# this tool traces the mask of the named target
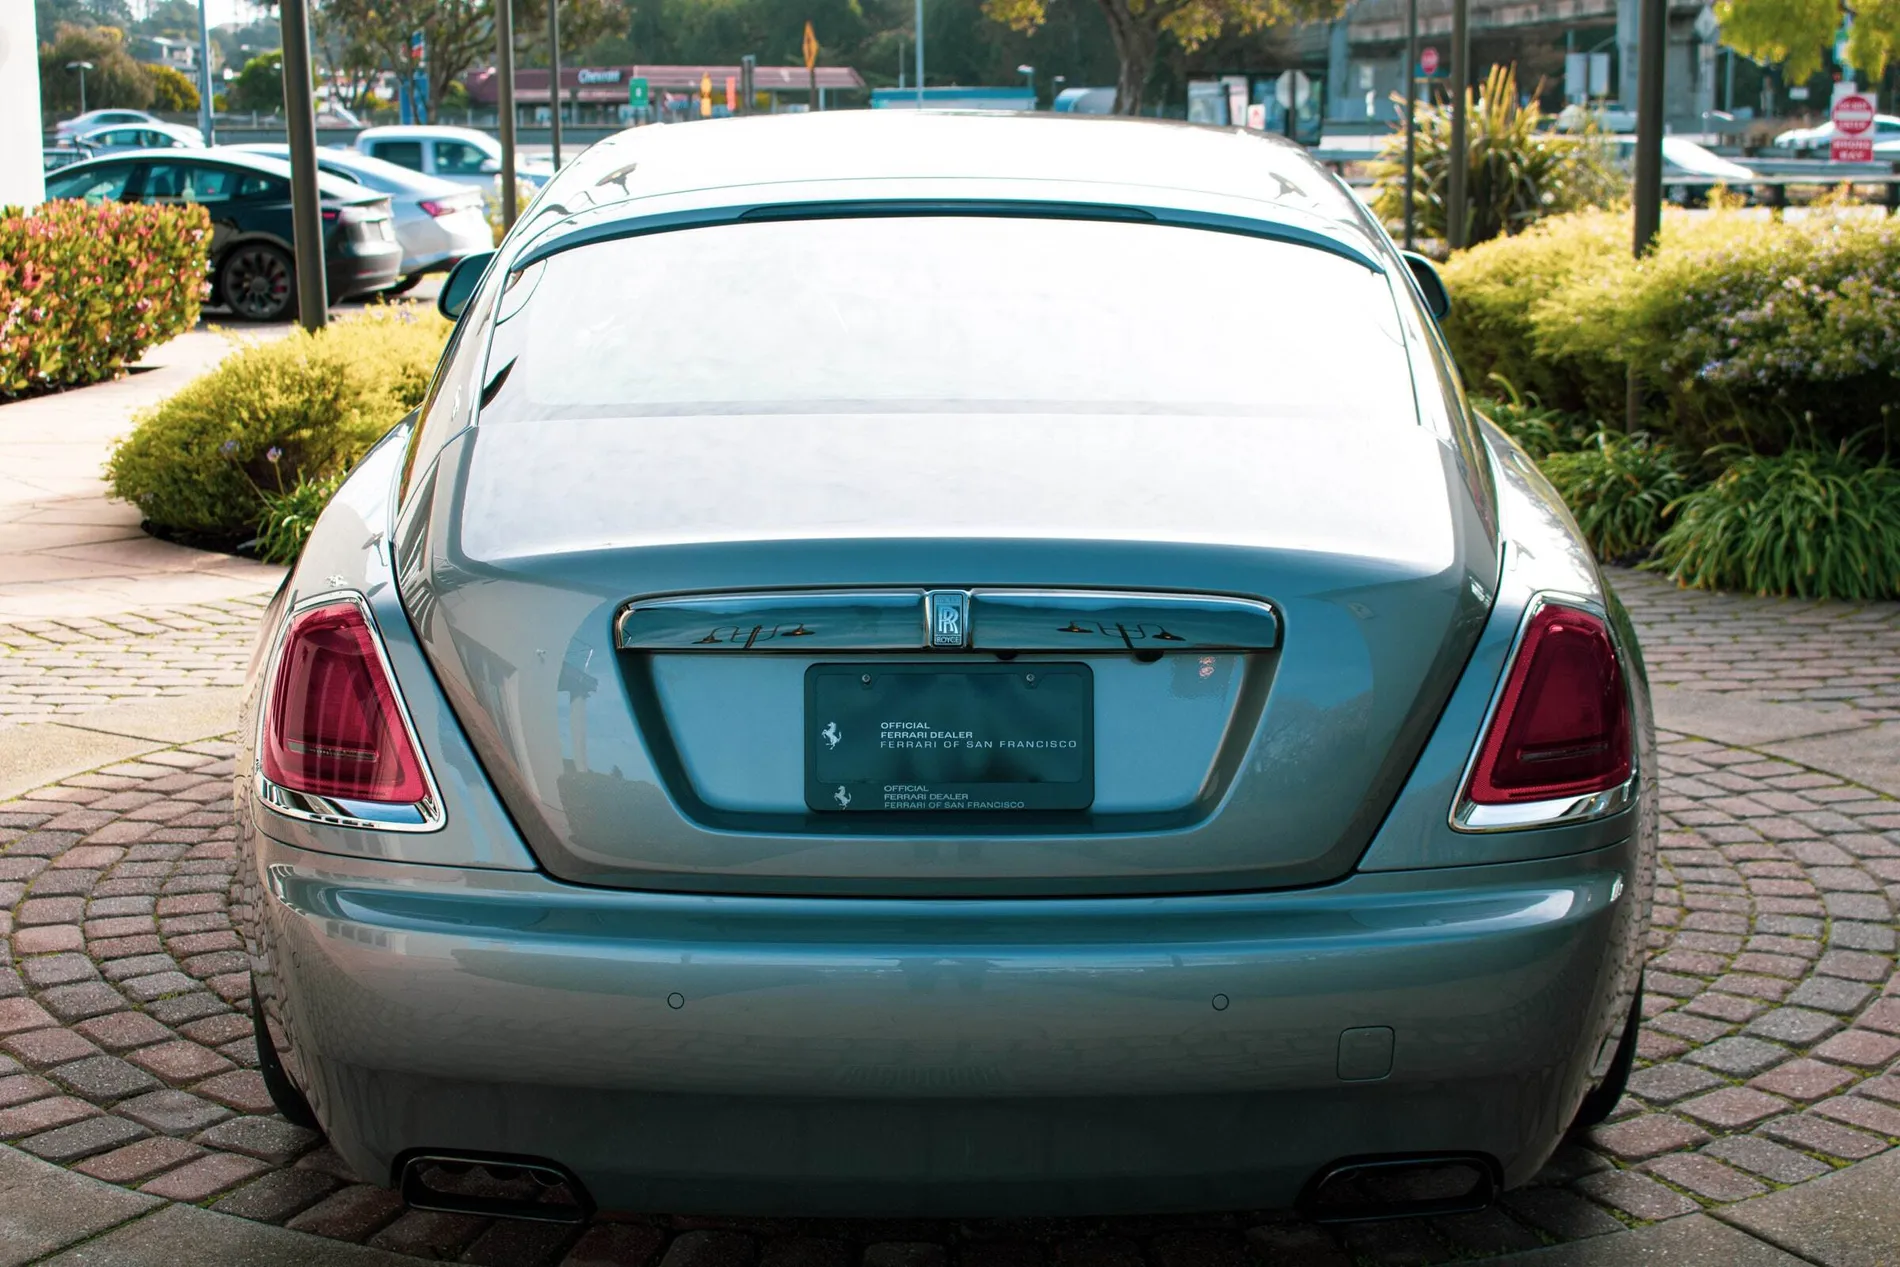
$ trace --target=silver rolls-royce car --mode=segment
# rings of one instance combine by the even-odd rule
[[[1244,130],[1109,119],[858,111],[640,129],[596,145],[548,184],[495,254],[463,262],[443,288],[456,328],[425,402],[354,469],[268,613],[250,684],[240,765],[241,901],[265,1074],[286,1115],[319,1125],[359,1174],[399,1186],[415,1205],[564,1218],[593,1207],[745,1214],[1012,1214],[1302,1206],[1328,1217],[1468,1208],[1533,1175],[1568,1131],[1604,1118],[1630,1069],[1658,819],[1651,713],[1635,636],[1570,517],[1521,450],[1470,412],[1437,324],[1448,300],[1428,262],[1403,256],[1342,184],[1288,143]]]

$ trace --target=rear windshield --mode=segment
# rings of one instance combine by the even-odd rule
[[[1417,418],[1393,294],[1383,277],[1348,259],[1309,246],[1196,229],[1112,222],[966,217],[908,217],[763,222],[673,231],[576,248],[525,269],[504,295],[488,366],[483,421],[734,413],[1023,411],[1253,414],[1409,425]]]

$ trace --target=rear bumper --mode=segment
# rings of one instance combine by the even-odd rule
[[[1609,1018],[1627,1004],[1641,920],[1626,886],[1634,856],[1628,845],[1543,862],[1369,875],[1307,892],[1085,901],[891,901],[728,898],[583,890],[530,874],[397,865],[313,854],[254,835],[248,843],[249,935],[264,996],[290,1041],[287,1061],[340,1151],[364,1176],[383,1178],[406,1149],[514,1152],[569,1166],[604,1207],[760,1214],[1015,1214],[1256,1207],[1288,1204],[1318,1168],[1348,1155],[1467,1151],[1496,1158],[1509,1185],[1540,1167],[1576,1108]],[[1379,1076],[1379,1029],[1392,1031],[1391,1069]]]
[[[403,251],[393,240],[385,243],[363,244],[346,244],[332,250],[326,264],[326,281],[328,293],[333,302],[355,295],[381,289],[394,283],[400,275]]]

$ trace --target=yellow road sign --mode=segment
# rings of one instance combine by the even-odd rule
[[[802,48],[805,64],[808,70],[814,69],[819,55],[820,47],[811,22],[808,20],[805,25]]]

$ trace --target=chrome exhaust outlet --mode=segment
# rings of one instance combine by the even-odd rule
[[[1318,1223],[1347,1223],[1471,1213],[1490,1207],[1501,1190],[1501,1170],[1494,1158],[1474,1152],[1348,1157],[1329,1164],[1309,1179],[1296,1204],[1300,1215]]]
[[[406,1206],[413,1209],[565,1224],[584,1224],[595,1212],[595,1204],[577,1177],[565,1167],[545,1159],[515,1155],[423,1150],[405,1155],[397,1161],[397,1187]]]

